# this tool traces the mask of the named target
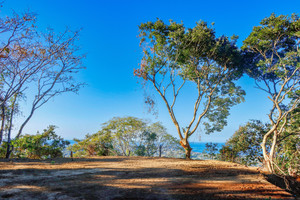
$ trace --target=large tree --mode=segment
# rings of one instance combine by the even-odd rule
[[[190,159],[192,149],[188,141],[189,137],[194,134],[201,122],[205,125],[206,133],[210,133],[216,131],[221,131],[227,122],[226,119],[229,114],[229,108],[241,102],[245,93],[235,82],[241,75],[240,64],[241,58],[240,53],[235,43],[236,37],[230,39],[226,36],[216,37],[214,29],[210,27],[204,22],[197,23],[195,27],[187,29],[184,25],[171,21],[169,25],[158,19],[157,21],[153,22],[142,23],[139,27],[141,40],[141,46],[143,50],[143,57],[139,69],[135,70],[134,74],[139,77],[143,78],[145,86],[149,82],[161,97],[177,130],[180,139],[180,143],[186,152],[186,158]],[[189,124],[182,125],[178,120],[174,110],[178,98],[185,87],[190,87],[195,89],[196,94],[191,117]],[[153,105],[154,101],[147,95],[146,103]],[[184,98],[193,98],[192,95],[183,97]],[[188,104],[186,109],[188,111]]]
[[[15,121],[16,108],[23,110],[20,106],[22,101],[32,106],[30,112],[26,114],[24,122],[18,127],[14,127],[17,131],[16,138],[19,138],[24,128],[32,117],[35,111],[46,103],[52,98],[60,94],[67,92],[76,92],[84,84],[77,82],[74,78],[74,74],[83,69],[82,60],[84,56],[79,51],[78,45],[75,43],[78,39],[78,31],[73,32],[67,29],[61,33],[56,34],[52,29],[48,29],[47,32],[41,32],[35,25],[35,15],[26,12],[24,15],[15,14],[11,16],[0,18],[0,34],[4,37],[1,37],[0,55],[1,75],[0,84],[1,82],[0,95],[1,117],[0,144],[2,139],[4,128],[4,124],[8,123],[7,134],[7,159],[13,148],[11,145],[11,132]]]
[[[276,154],[276,149],[284,132],[287,122],[299,104],[300,96],[300,56],[299,46],[300,38],[300,21],[298,15],[293,15],[289,16],[272,14],[271,16],[266,18],[261,21],[260,25],[253,28],[252,32],[244,42],[243,48],[246,52],[251,64],[249,69],[248,74],[255,79],[257,88],[258,88],[266,93],[272,105],[271,109],[268,115],[271,126],[269,130],[264,136],[261,145],[263,152],[263,156],[269,171],[272,172],[281,171],[274,161]],[[270,150],[267,149],[267,140],[272,140]]]

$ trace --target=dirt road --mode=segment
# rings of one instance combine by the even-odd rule
[[[80,159],[72,161],[69,159],[59,159],[51,161],[24,161],[0,162],[0,199],[17,199],[15,200],[42,199],[74,200],[81,199],[105,199],[109,200],[126,199],[185,199],[183,200],[195,199],[294,199],[292,195],[280,188],[268,182],[257,168],[250,168],[240,165],[232,163],[217,161],[187,161],[182,159],[160,158],[130,157],[98,157],[89,159]]]

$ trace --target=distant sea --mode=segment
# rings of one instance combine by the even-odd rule
[[[206,142],[190,142],[190,146],[192,147],[192,152],[203,153],[203,150],[204,152]],[[218,150],[216,151],[219,151],[225,143],[217,143],[217,148]]]
[[[190,142],[190,144],[192,148],[192,152],[203,153],[203,150],[204,152],[206,142]],[[216,143],[218,144],[217,146],[218,150],[216,151],[219,151],[225,143]],[[72,140],[67,140],[71,143],[69,144],[72,145],[76,143],[76,141]]]

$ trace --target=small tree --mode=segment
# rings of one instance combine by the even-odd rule
[[[140,138],[137,138],[138,143],[137,143],[136,147],[135,154],[139,156],[145,156],[152,157],[157,152],[157,148],[155,144],[157,137],[156,133],[152,132],[148,130],[144,130],[140,136]]]
[[[166,129],[160,122],[156,122],[156,123],[151,124],[148,128],[150,131],[156,134],[156,139],[155,144],[157,151],[158,158],[159,157],[165,156],[169,157],[173,157],[175,155],[171,152],[182,154],[182,152],[179,144],[179,140],[168,133]]]
[[[216,158],[216,153],[218,149],[218,147],[217,149],[218,145],[219,144],[215,143],[209,142],[211,143],[206,143],[205,146],[205,148],[203,152],[204,153],[207,155],[209,155],[210,159],[212,159]]]
[[[137,146],[142,146],[138,144],[143,134],[146,129],[147,125],[147,123],[140,119],[133,117],[114,117],[114,118],[103,124],[102,130],[107,131],[113,138],[113,145],[115,150],[120,154],[124,156],[128,156],[133,155],[135,151]]]
[[[95,156],[102,156],[115,155],[115,152],[113,146],[113,139],[110,133],[102,130],[101,130],[96,133],[91,135],[87,134],[83,140],[73,139],[77,142],[71,146],[68,147],[68,150],[74,152],[74,157]]]
[[[37,133],[36,135],[25,135],[13,140],[12,143],[14,145],[15,149],[14,154],[13,152],[12,157],[23,158],[40,159],[51,158],[62,157],[64,148],[70,143],[59,136],[55,134],[55,126],[49,126],[48,128],[44,130],[41,134]],[[1,145],[4,146],[4,147],[8,145],[8,142],[5,142]],[[0,155],[3,156],[5,155]]]
[[[300,33],[300,21],[297,15],[288,16],[271,14],[271,16],[262,20],[260,26],[254,27],[252,32],[244,42],[243,48],[248,54],[252,64],[248,71],[248,74],[255,79],[257,88],[267,93],[272,106],[268,115],[271,127],[268,132],[264,134],[261,145],[265,162],[269,171],[273,173],[277,171],[282,171],[275,162],[276,156],[276,148],[279,144],[280,140],[279,139],[284,132],[289,117],[299,104],[300,98],[300,59],[299,55]],[[267,148],[267,141],[272,138],[271,146],[269,150]]]
[[[228,161],[232,161],[247,165],[256,165],[263,162],[263,156],[261,151],[261,147],[260,145],[266,132],[269,130],[269,124],[264,124],[258,120],[251,120],[245,125],[239,127],[239,128],[220,150],[220,156],[223,160]],[[269,150],[270,146],[269,141],[267,147]]]
[[[208,133],[221,130],[227,123],[226,118],[229,114],[230,107],[241,102],[245,93],[241,88],[235,85],[235,81],[241,76],[241,71],[237,70],[240,65],[240,54],[235,44],[235,36],[232,41],[227,36],[216,37],[213,29],[204,22],[197,23],[195,27],[187,30],[183,25],[171,21],[169,26],[159,19],[155,22],[142,23],[139,27],[140,31],[141,43],[143,50],[143,58],[139,68],[134,71],[135,76],[143,78],[145,86],[149,82],[161,97],[177,130],[180,139],[180,143],[186,152],[186,158],[190,159],[192,149],[188,141],[189,137],[194,134],[202,121]],[[184,126],[180,124],[174,110],[178,97],[185,85],[196,89],[197,95],[194,102],[193,112],[189,123]],[[145,102],[153,106],[154,102],[148,95]]]

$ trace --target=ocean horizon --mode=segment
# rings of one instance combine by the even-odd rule
[[[211,142],[190,142],[190,145],[192,149],[192,152],[200,153],[204,153],[203,152],[205,149],[205,144],[209,143]],[[219,151],[222,147],[223,145],[224,147],[225,143],[216,143],[217,145],[217,151],[215,153]],[[76,143],[76,141],[72,140],[67,140],[71,143],[69,144],[72,145]]]
[[[205,144],[209,143],[211,142],[190,142],[190,145],[192,149],[192,152],[203,153],[203,152],[205,149]],[[217,151],[215,153],[219,151],[222,147],[223,145],[224,147],[225,143],[216,143],[217,145]]]

